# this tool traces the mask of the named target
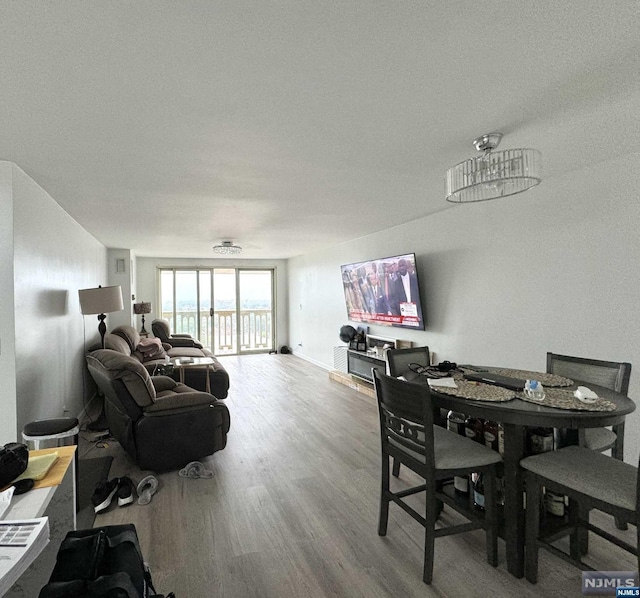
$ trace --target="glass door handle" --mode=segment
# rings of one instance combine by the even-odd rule
[[[214,313],[214,311],[212,307],[211,307],[209,311],[211,317],[213,317]]]

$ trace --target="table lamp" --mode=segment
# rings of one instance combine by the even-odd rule
[[[113,286],[84,289],[79,290],[80,311],[84,315],[89,315],[98,314],[97,317],[100,322],[98,328],[101,338],[102,349],[104,346],[104,339],[106,332],[106,325],[104,321],[107,313],[124,310],[121,287],[121,285]]]
[[[148,334],[145,328],[145,314],[151,313],[151,302],[141,302],[133,304],[133,308],[134,314],[142,316],[142,326],[140,331],[140,335],[146,335]]]

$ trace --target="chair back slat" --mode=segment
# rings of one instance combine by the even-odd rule
[[[627,396],[632,364],[625,362],[613,362],[555,354],[547,352],[547,372],[570,378],[576,380],[604,387]]]
[[[387,353],[387,358],[389,366],[389,374],[393,377],[401,376],[410,371],[409,364],[414,363],[424,366],[430,365],[430,358],[429,347],[425,346],[423,347],[415,347],[404,349],[390,349]]]
[[[433,415],[428,386],[415,384],[400,380],[373,370],[375,391],[379,409],[381,436],[382,443],[392,440],[424,457],[426,466],[435,470],[434,452]]]
[[[420,454],[421,456],[425,454],[425,438],[424,427],[420,425],[412,423],[406,419],[397,417],[383,409],[383,415],[385,422],[384,428],[389,439],[393,439],[397,443],[409,450]]]

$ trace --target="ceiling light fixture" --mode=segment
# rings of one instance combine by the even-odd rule
[[[502,133],[489,133],[478,138],[473,142],[477,150],[483,152],[481,156],[464,161],[449,169],[446,174],[445,187],[447,201],[457,203],[483,201],[516,194],[525,191],[541,182],[541,153],[534,149],[520,148],[494,152],[503,137]]]
[[[213,247],[213,252],[223,255],[236,255],[242,252],[242,247],[234,244],[232,241],[223,241],[222,243]]]

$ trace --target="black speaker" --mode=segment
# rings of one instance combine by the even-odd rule
[[[339,337],[341,341],[348,343],[356,337],[357,333],[356,329],[353,326],[347,325],[340,327]]]

